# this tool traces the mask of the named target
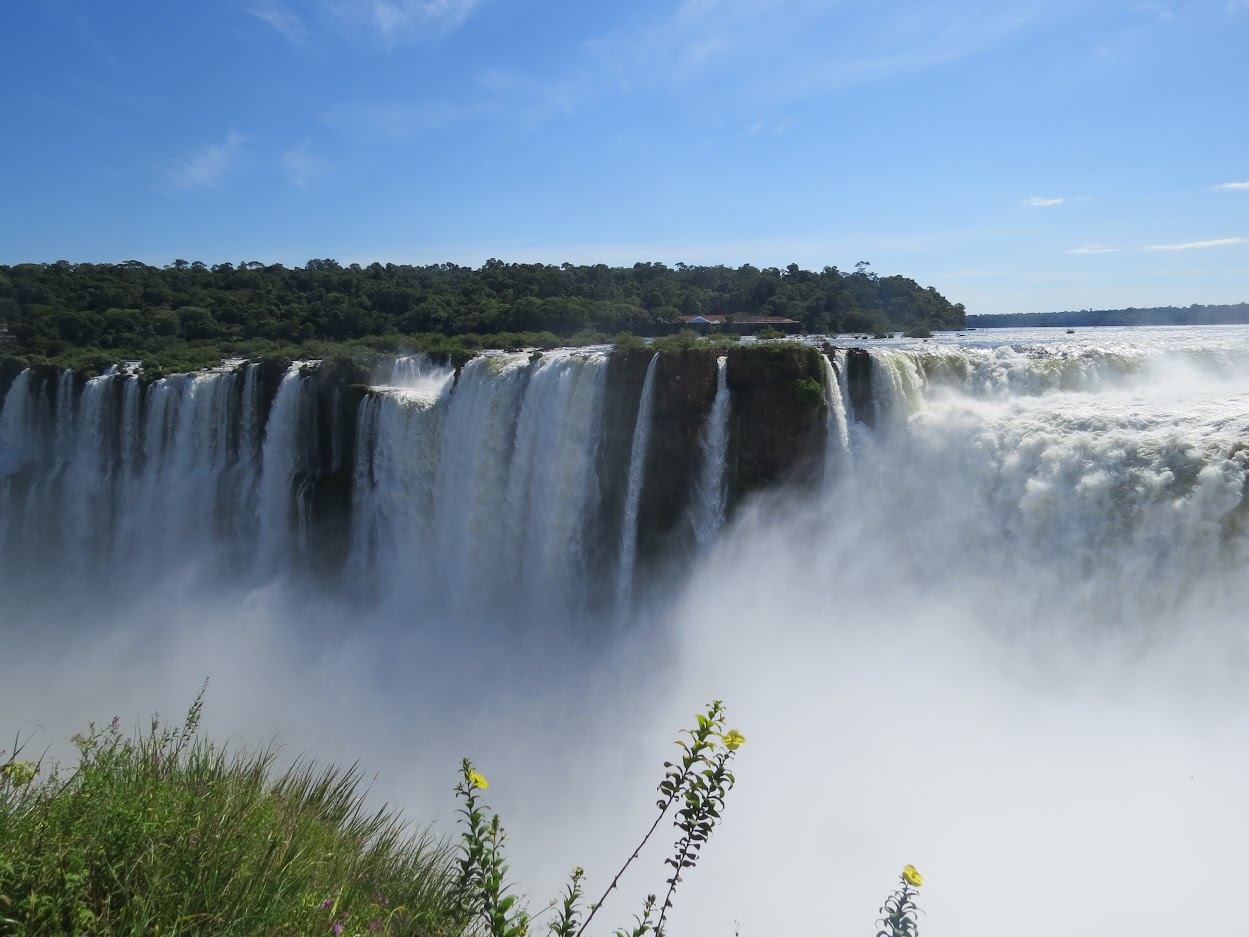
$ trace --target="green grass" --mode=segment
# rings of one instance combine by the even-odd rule
[[[366,809],[359,768],[322,768],[304,760],[277,771],[277,752],[270,748],[228,750],[197,736],[198,699],[184,726],[169,728],[154,720],[145,736],[126,738],[115,722],[74,738],[80,750],[79,764],[66,774],[45,765],[28,781],[29,768],[0,770],[0,935],[348,935],[457,935],[452,850],[424,829],[411,829],[395,811]]]

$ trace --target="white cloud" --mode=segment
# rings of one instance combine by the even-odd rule
[[[1147,246],[1144,250],[1159,251],[1173,251],[1195,249],[1249,243],[1249,237],[1232,237],[1175,244],[1151,245]]]
[[[1067,200],[1064,198],[1043,198],[1034,196],[1022,200],[1022,204],[1026,207],[1052,207],[1064,204]]]
[[[1087,245],[1078,248],[1066,251],[1067,254],[1100,254],[1118,252],[1119,248],[1100,245]]]
[[[250,14],[279,32],[292,41],[298,43],[305,39],[308,31],[306,26],[300,17],[277,2],[270,2],[248,10]]]
[[[1216,185],[1211,187],[1212,191],[1247,190],[1249,190],[1249,181],[1241,182],[1229,182]]]
[[[301,188],[306,188],[323,178],[328,171],[324,162],[311,153],[312,142],[310,137],[281,156],[281,163],[291,182]]]
[[[453,31],[465,22],[475,8],[476,0],[326,0],[327,7],[333,16],[351,25],[374,33],[388,45],[430,34],[443,34]]]
[[[184,162],[169,172],[168,177],[169,184],[177,188],[200,188],[216,186],[227,172],[235,165],[247,139],[244,135],[231,131],[224,142],[203,147]]]

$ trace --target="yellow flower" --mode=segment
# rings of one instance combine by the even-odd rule
[[[15,787],[22,787],[29,783],[37,773],[38,769],[34,763],[25,761],[9,762],[0,767],[0,779],[7,781]]]
[[[732,729],[721,737],[729,751],[735,751],[746,742],[745,736],[736,729]]]
[[[907,864],[902,871],[902,877],[907,884],[916,887],[922,886],[923,882],[923,878],[913,865]]]
[[[489,788],[489,783],[485,777],[477,771],[473,771],[470,775],[469,780],[472,788],[483,790]]]

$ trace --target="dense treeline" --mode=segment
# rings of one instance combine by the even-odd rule
[[[347,342],[372,336],[433,334],[452,336],[546,331],[558,337],[617,334],[664,335],[680,329],[682,315],[745,313],[793,318],[809,332],[874,331],[901,328],[958,328],[964,325],[964,308],[902,276],[877,277],[863,262],[850,274],[829,266],[816,274],[792,264],[785,269],[637,263],[631,268],[506,263],[492,259],[479,269],[448,264],[421,266],[382,264],[342,266],[334,260],[314,260],[295,268],[251,262],[213,265],[178,260],[162,269],[134,261],[117,264],[23,264],[0,267],[0,316],[16,343],[11,352],[52,359],[89,350],[140,358],[186,348],[206,349],[267,342],[289,347],[310,341]]]
[[[1186,308],[1174,307],[1159,307],[1036,313],[977,315],[967,316],[966,326],[976,328],[1088,327],[1099,326],[1190,325],[1249,324],[1249,302],[1230,305],[1192,305]]]

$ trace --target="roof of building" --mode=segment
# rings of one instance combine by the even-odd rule
[[[784,317],[770,316],[762,316],[739,314],[731,317],[732,323],[749,324],[789,324],[796,325],[801,324],[796,320]]]

